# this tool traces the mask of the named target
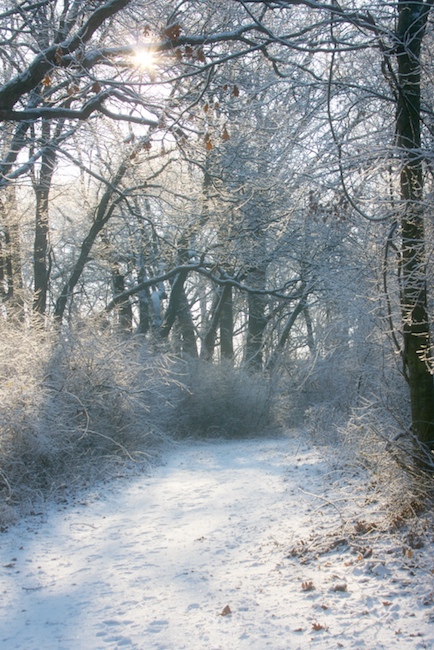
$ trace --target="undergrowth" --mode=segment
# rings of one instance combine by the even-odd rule
[[[56,333],[1,324],[3,344],[0,354],[0,490],[3,500],[0,516],[0,523],[13,516],[17,509],[30,509],[33,503],[64,486],[70,486],[104,475],[109,465],[117,464],[121,460],[145,457],[165,435],[158,425],[158,405],[171,378],[171,362],[168,357],[152,355],[139,337],[127,338],[103,332],[96,324]]]
[[[0,527],[13,520],[19,512],[32,511],[36,503],[66,488],[73,488],[97,480],[126,462],[146,459],[163,443],[182,438],[245,437],[262,434],[271,417],[271,399],[268,386],[264,381],[228,364],[214,365],[197,361],[184,361],[160,352],[153,352],[144,337],[110,332],[97,321],[55,332],[2,322],[0,328],[3,344],[0,354],[0,505]]]
[[[244,369],[235,367],[228,362],[223,361],[217,365],[197,360],[191,360],[183,366],[182,381],[185,389],[178,400],[176,409],[168,426],[178,438],[192,437],[201,438],[223,438],[236,439],[264,435],[264,431],[271,425],[273,418],[273,400],[270,385],[262,376],[253,374]]]

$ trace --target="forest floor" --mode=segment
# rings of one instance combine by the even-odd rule
[[[273,439],[181,443],[165,451],[159,462],[141,473],[128,471],[125,476],[106,481],[44,508],[44,512],[27,516],[0,535],[0,647],[4,650],[87,650],[129,648],[140,650],[291,650],[311,648],[417,649],[434,647],[434,556],[428,514],[400,530],[392,524],[363,469],[343,458],[339,448],[315,446],[300,433]]]

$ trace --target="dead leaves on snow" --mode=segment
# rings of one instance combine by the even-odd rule
[[[325,626],[317,622],[313,623],[312,624],[312,629],[315,631],[319,631],[326,630],[327,632],[327,626]]]
[[[231,609],[229,605],[226,605],[223,609],[219,614],[219,616],[225,617],[232,614],[232,613]]]

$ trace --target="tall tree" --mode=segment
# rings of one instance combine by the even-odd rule
[[[432,347],[427,302],[427,288],[424,220],[424,185],[423,158],[421,144],[421,50],[430,10],[433,4],[432,0],[424,2],[398,0],[398,17],[396,55],[398,71],[397,78],[397,111],[396,120],[397,144],[401,160],[400,184],[402,204],[401,223],[402,249],[402,314],[404,341],[403,355],[410,388],[413,430],[421,442],[434,450],[434,387],[432,369],[429,365]]]

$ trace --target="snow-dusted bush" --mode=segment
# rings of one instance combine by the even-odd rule
[[[191,360],[185,366],[185,372],[182,381],[186,388],[178,402],[171,425],[178,436],[241,438],[264,434],[271,421],[272,401],[269,383],[262,376],[252,374],[242,369],[233,367],[230,363],[223,361],[217,365],[201,361]]]
[[[409,397],[403,380],[399,381],[399,372],[395,375],[391,372],[388,377],[384,377],[383,385],[368,398],[361,400],[357,407],[353,408],[351,414],[340,430],[342,442],[353,458],[368,469],[371,477],[371,487],[376,499],[382,503],[391,525],[398,526],[418,517],[421,511],[433,502],[434,494],[434,487],[432,471],[426,471],[422,463],[433,463],[409,429],[411,419]]]
[[[171,392],[169,361],[163,356],[153,356],[141,338],[110,334],[96,323],[56,334],[12,325],[2,322],[0,326],[3,343],[0,353],[0,492],[7,505],[33,501],[62,485],[68,485],[106,470],[108,462],[118,462],[120,458],[129,458],[146,453],[163,434],[159,428],[160,407],[165,408],[165,392]]]

